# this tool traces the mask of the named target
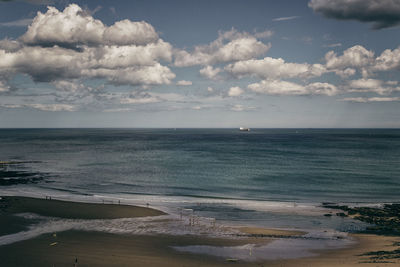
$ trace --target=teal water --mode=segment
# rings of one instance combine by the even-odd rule
[[[0,161],[19,161],[3,170],[0,179],[7,179],[7,172],[16,171],[15,177],[11,181],[0,186],[0,193],[41,191],[74,196],[109,196],[162,201],[186,207],[193,208],[204,214],[227,220],[247,221],[265,221],[273,225],[291,226],[291,215],[266,212],[262,205],[273,203],[274,209],[292,205],[298,210],[303,204],[319,206],[322,202],[368,203],[399,202],[400,182],[400,130],[392,129],[253,129],[249,132],[241,132],[236,129],[4,129],[0,131]],[[296,220],[305,225],[327,223],[339,224],[320,217],[314,224],[307,215],[297,214]],[[18,172],[22,174],[32,173],[35,180],[23,175],[18,176]]]

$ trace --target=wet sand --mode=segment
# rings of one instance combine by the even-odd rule
[[[346,267],[359,266],[384,267],[382,266],[395,267],[400,266],[400,258],[394,259],[382,259],[384,260],[371,259],[370,256],[362,255],[372,251],[390,251],[400,248],[393,243],[400,241],[400,237],[384,236],[369,234],[353,234],[351,235],[358,243],[348,248],[323,251],[319,251],[320,255],[315,257],[287,260],[280,260],[268,263],[266,266],[276,267],[280,266],[295,267],[317,266],[330,267],[339,266]]]
[[[229,265],[238,266],[359,266],[400,266],[399,259],[382,260],[375,263],[369,256],[361,256],[367,252],[383,250],[389,251],[399,247],[393,246],[393,242],[400,242],[400,237],[395,237],[357,234],[352,236],[359,241],[352,247],[327,251],[318,251],[319,256],[299,259],[250,262],[230,260],[225,258],[175,251],[172,246],[206,245],[213,246],[235,246],[247,244],[265,244],[278,237],[300,236],[303,232],[243,227],[241,231],[249,237],[241,239],[226,239],[195,236],[149,235],[144,236],[124,235],[97,232],[67,231],[54,234],[45,234],[32,239],[18,242],[8,245],[0,246],[0,252],[1,266],[73,266],[76,258],[79,266],[221,266]],[[164,213],[154,209],[124,205],[98,204],[93,204],[18,197],[5,197],[0,202],[0,224],[10,227],[15,224],[5,223],[1,224],[2,219],[15,213],[32,212],[47,216],[54,216],[66,218],[99,219],[150,216],[164,215]]]
[[[51,199],[43,199],[24,197],[3,197],[0,201],[0,212],[7,214],[30,212],[45,216],[73,219],[106,219],[127,218],[164,215],[166,213],[155,209],[143,207],[119,204],[103,204],[74,202]]]

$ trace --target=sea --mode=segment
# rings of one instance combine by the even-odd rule
[[[183,211],[202,218],[213,218],[220,224],[247,225],[285,229],[304,229],[326,233],[327,229],[338,232],[358,231],[368,226],[358,221],[338,216],[323,216],[331,211],[322,207],[322,203],[333,203],[357,206],[377,206],[400,201],[400,129],[251,129],[248,133],[237,129],[0,129],[0,161],[11,163],[0,165],[0,195],[18,195],[40,197],[51,196],[56,199],[92,202],[121,203],[156,207],[181,217]]]

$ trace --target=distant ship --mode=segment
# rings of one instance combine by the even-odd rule
[[[239,130],[242,131],[250,131],[250,128],[240,127]]]

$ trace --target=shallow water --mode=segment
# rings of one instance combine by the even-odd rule
[[[277,239],[265,245],[261,245],[249,244],[241,246],[222,247],[201,245],[189,246],[178,246],[172,247],[177,251],[194,253],[195,254],[206,254],[226,258],[249,261],[271,260],[300,258],[305,257],[309,257],[318,255],[318,251],[348,247],[355,242],[349,239],[303,239],[299,238],[295,239],[289,238],[284,239]]]

